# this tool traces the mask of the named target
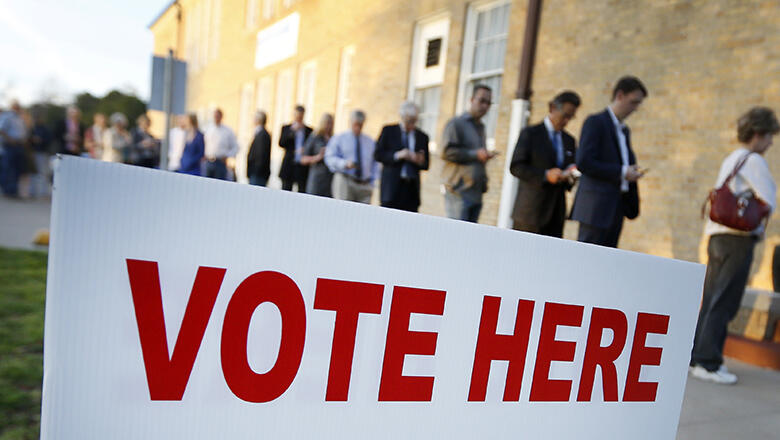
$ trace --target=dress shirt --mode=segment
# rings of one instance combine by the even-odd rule
[[[409,151],[413,153],[415,152],[416,140],[415,132],[413,130],[411,134],[407,132],[405,126],[399,123],[402,134],[402,138],[405,137],[407,138],[407,143]],[[395,159],[398,160],[399,154],[402,150],[398,150],[394,155]]]
[[[19,115],[12,111],[8,111],[0,115],[0,131],[3,131],[8,137],[13,139],[18,142],[20,142],[24,140],[26,133],[26,129],[23,121]],[[2,144],[2,138],[0,138],[0,144]]]
[[[218,125],[213,125],[208,128],[205,135],[205,157],[210,160],[219,159],[225,159],[229,157],[235,157],[238,151],[238,145],[235,135],[231,129],[223,124]]]
[[[628,192],[629,188],[629,184],[625,177],[629,166],[629,158],[627,142],[625,134],[623,130],[627,128],[627,126],[619,121],[609,106],[606,108],[614,124],[619,145],[622,162],[621,185],[621,192]]]
[[[564,161],[564,154],[561,134],[560,131],[556,131],[549,117],[550,116],[546,116],[543,121],[548,133],[548,135],[555,150],[556,156],[556,166],[561,167]]]
[[[169,138],[170,140],[169,144],[168,159],[169,160],[168,167],[169,170],[174,171],[179,169],[183,152],[187,141],[186,138],[186,131],[180,127],[175,127],[170,130]]]
[[[735,194],[740,194],[746,191],[752,191],[757,198],[768,204],[774,213],[776,207],[776,185],[768,165],[764,157],[756,153],[752,153],[735,177],[729,183],[730,190]],[[733,171],[737,165],[749,152],[746,148],[739,148],[730,154],[722,163],[716,183],[715,188],[719,188]],[[708,218],[705,227],[705,234],[709,236],[717,234],[752,235],[761,236],[765,230],[763,224],[753,231],[742,231],[729,228],[713,221]]]
[[[374,159],[374,155],[375,143],[373,139],[361,133],[359,137],[360,141],[361,163],[362,176],[356,176],[356,168],[348,169],[346,167],[348,161],[355,162],[357,155],[357,138],[352,131],[346,131],[331,138],[327,145],[324,160],[329,169],[335,173],[340,173],[366,181],[373,182],[378,176],[378,163]]]
[[[295,131],[295,163],[300,163],[303,153],[303,148],[305,141],[305,131],[303,127]]]

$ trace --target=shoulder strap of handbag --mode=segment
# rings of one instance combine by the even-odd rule
[[[738,163],[732,172],[723,183],[721,186],[721,188],[729,184],[730,181],[737,175],[740,170],[744,165],[749,157],[752,153],[753,152],[748,152]]]
[[[745,154],[719,188],[726,187],[730,182],[738,173],[744,165],[752,152],[747,152],[749,153]],[[709,193],[701,208],[701,217],[705,219],[707,205],[710,200]]]

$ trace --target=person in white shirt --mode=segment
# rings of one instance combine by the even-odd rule
[[[222,123],[223,115],[221,109],[216,109],[214,113],[214,124],[207,129],[205,135],[205,176],[222,180],[227,180],[228,172],[228,160],[233,162],[238,150],[238,145],[234,131]]]
[[[353,110],[350,115],[350,129],[331,138],[327,145],[324,160],[326,165],[334,174],[332,185],[332,194],[335,199],[352,201],[369,204],[371,200],[373,189],[373,182],[378,178],[379,166],[374,157],[375,141],[361,132],[366,118],[365,113],[360,110]]]
[[[187,120],[185,115],[180,115],[176,117],[176,126],[171,129],[169,135],[168,166],[168,171],[178,171],[186,142],[186,133]]]
[[[705,277],[703,298],[698,320],[691,360],[691,375],[696,378],[721,384],[735,384],[738,378],[723,366],[723,349],[727,333],[727,326],[739,309],[749,275],[755,245],[764,235],[764,226],[761,225],[752,231],[743,231],[732,229],[708,219],[704,233],[709,237],[708,250],[708,264]],[[720,187],[744,159],[744,163],[729,184],[729,188],[735,195],[750,190],[755,197],[768,205],[773,213],[776,207],[776,185],[763,154],[772,146],[773,136],[780,132],[780,124],[773,110],[763,107],[754,107],[738,120],[738,139],[743,145],[727,157],[722,163],[715,188]]]

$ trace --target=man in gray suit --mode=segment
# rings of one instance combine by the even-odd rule
[[[477,83],[474,87],[468,111],[449,120],[445,127],[442,138],[444,166],[442,172],[445,188],[445,209],[447,217],[477,223],[482,207],[482,194],[487,191],[488,180],[485,167],[486,162],[497,154],[486,149],[485,125],[480,121],[490,109],[492,92],[490,88]]]

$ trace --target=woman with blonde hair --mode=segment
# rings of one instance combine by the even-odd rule
[[[328,197],[332,197],[331,186],[333,174],[324,163],[324,156],[328,142],[333,135],[334,123],[333,115],[326,113],[322,115],[318,129],[309,136],[305,144],[301,164],[310,167],[306,189],[306,193]]]

